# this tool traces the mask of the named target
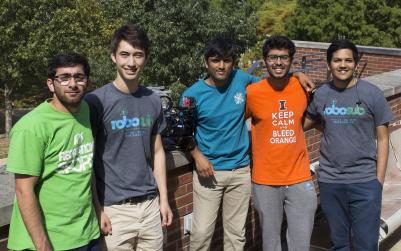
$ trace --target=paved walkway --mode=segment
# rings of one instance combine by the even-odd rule
[[[9,224],[9,218],[10,220],[12,206],[14,195],[14,182],[13,175],[9,173],[6,173],[5,169],[5,165],[6,159],[0,159],[0,227]]]

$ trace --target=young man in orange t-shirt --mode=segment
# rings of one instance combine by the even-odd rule
[[[254,202],[255,207],[258,212],[263,236],[263,250],[272,251],[281,250],[281,240],[280,236],[283,214],[285,210],[288,225],[287,240],[289,250],[297,250],[304,251],[309,250],[311,235],[317,203],[316,193],[312,182],[309,167],[309,161],[304,133],[302,127],[302,119],[309,98],[296,78],[288,75],[295,52],[295,46],[291,40],[283,36],[273,36],[266,40],[263,47],[263,56],[270,77],[247,87],[246,117],[252,117],[252,145],[253,167],[252,174]]]

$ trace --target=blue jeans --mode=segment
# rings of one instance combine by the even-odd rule
[[[84,246],[77,248],[69,250],[70,251],[102,251],[101,246],[99,239],[95,239],[91,241],[91,242]]]
[[[380,223],[382,192],[382,186],[377,179],[368,182],[348,184],[338,184],[319,182],[320,194],[320,204],[329,224],[332,246],[330,250],[341,251],[350,251],[352,246],[357,251],[378,251],[378,246]]]

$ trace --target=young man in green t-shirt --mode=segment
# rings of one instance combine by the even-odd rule
[[[19,120],[12,130],[10,136],[10,145],[7,164],[7,171],[15,174],[16,194],[10,226],[8,248],[14,250],[79,250],[94,251],[100,250],[98,222],[92,201],[91,181],[92,177],[93,139],[90,126],[88,105],[81,101],[87,88],[90,69],[86,58],[76,53],[57,54],[49,64],[47,86],[54,96],[47,100]]]

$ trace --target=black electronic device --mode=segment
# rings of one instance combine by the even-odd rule
[[[163,142],[164,148],[169,151],[181,148],[183,150],[189,150],[188,144],[189,146],[193,142],[193,138],[195,127],[194,117],[195,115],[195,99],[192,97],[184,97],[182,100],[181,105],[174,107],[171,98],[166,95],[161,96],[164,115],[166,122],[166,128],[161,134]]]

